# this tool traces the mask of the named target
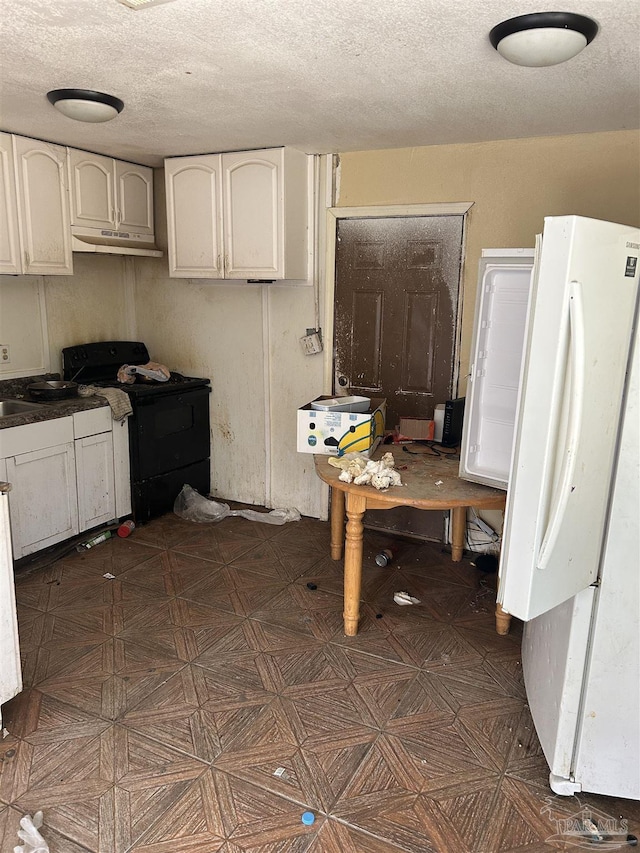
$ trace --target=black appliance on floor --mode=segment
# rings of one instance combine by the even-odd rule
[[[187,377],[171,371],[171,378],[164,382],[146,379],[138,374],[133,384],[123,384],[117,381],[118,369],[124,365],[145,365],[150,359],[145,343],[126,341],[107,341],[79,345],[63,349],[63,378],[80,384],[120,388],[129,395],[133,413],[128,419],[131,474],[132,506],[135,522],[142,523],[172,510],[174,501],[185,483],[206,495],[210,490],[210,448],[209,407],[210,379]]]

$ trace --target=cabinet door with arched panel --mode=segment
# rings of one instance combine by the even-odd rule
[[[171,277],[203,278],[220,279],[224,277],[222,240],[222,211],[221,154],[190,156],[165,159],[165,177],[167,212],[169,272]]]
[[[70,148],[68,152],[69,171],[70,175],[71,225],[95,228],[113,229],[117,228],[114,174],[114,159],[84,151]]]
[[[153,235],[153,170],[149,167],[122,161],[80,150],[68,148],[68,158],[71,195],[71,225],[78,227],[97,228],[112,231],[122,231],[140,235]]]
[[[153,212],[153,170],[149,167],[116,160],[115,167],[117,214],[117,230],[134,232],[140,234],[153,235],[154,231]]]

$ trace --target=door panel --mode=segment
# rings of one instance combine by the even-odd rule
[[[352,341],[351,358],[351,375],[359,380],[359,386],[369,388],[377,394],[381,391],[382,319],[382,293],[363,292],[353,293],[353,316],[359,317],[360,331],[357,337]]]
[[[435,360],[434,355],[437,348],[436,332],[437,326],[433,323],[425,322],[426,318],[437,317],[439,312],[438,293],[423,294],[410,293],[405,295],[405,316],[404,320],[406,340],[403,352],[401,376],[401,387],[408,392],[419,393],[424,390],[433,389]]]
[[[387,399],[387,430],[394,429],[401,416],[432,418],[435,405],[455,396],[453,387],[456,332],[463,226],[463,216],[356,218],[338,220],[336,247],[334,369],[334,393],[383,397]],[[367,526],[430,539],[442,540],[444,513],[400,508],[383,512],[367,512],[364,519]]]
[[[338,219],[336,255],[335,354],[336,391],[344,393],[387,397],[387,429],[393,428],[401,416],[432,417],[435,405],[453,396],[453,370],[463,224],[462,216],[442,217],[394,217],[375,219]]]

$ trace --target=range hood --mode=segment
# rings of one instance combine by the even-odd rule
[[[139,256],[146,257],[162,257],[163,253],[155,246],[153,236],[138,233],[76,226],[72,226],[72,251],[77,252]]]

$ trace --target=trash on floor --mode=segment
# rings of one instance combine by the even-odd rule
[[[77,551],[81,552],[92,548],[111,538],[112,534],[110,530],[107,530],[76,546]]]
[[[399,550],[398,547],[394,545],[395,546],[388,546],[380,551],[375,557],[374,560],[377,565],[381,567],[385,567],[389,565],[397,555]]]
[[[128,519],[120,524],[116,531],[119,538],[126,538],[132,533],[135,528],[135,523],[132,519]]]
[[[218,522],[227,517],[241,517],[253,521],[272,524],[281,525],[291,521],[299,521],[302,517],[296,508],[277,509],[267,512],[258,512],[254,510],[231,510],[228,504],[217,502],[201,495],[189,485],[185,484],[176,499],[174,505],[174,513],[183,519],[198,523]]]
[[[346,454],[342,457],[329,457],[328,464],[342,470],[338,480],[348,483],[352,482],[356,485],[364,485],[369,484],[379,490],[402,485],[400,473],[395,469],[395,461],[392,453],[388,452],[383,455],[381,459],[376,461],[368,459],[364,454],[358,453]]]
[[[419,604],[421,603],[419,599],[412,596],[405,591],[401,591],[395,593],[393,597],[396,604],[403,606],[410,605]]]
[[[42,811],[38,811],[32,816],[28,814],[21,818],[20,823],[20,828],[17,833],[18,837],[25,843],[21,845],[14,846],[14,853],[49,853],[49,846],[42,836],[39,831],[43,824],[43,815]]]

